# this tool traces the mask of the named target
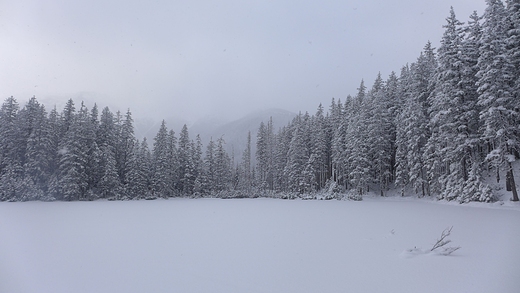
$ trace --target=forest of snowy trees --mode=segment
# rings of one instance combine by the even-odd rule
[[[285,127],[276,130],[269,121],[259,126],[256,154],[251,154],[251,134],[247,138],[247,147],[239,157],[226,153],[224,139],[211,140],[204,147],[199,136],[192,140],[185,125],[178,136],[163,122],[151,146],[144,140],[135,139],[131,112],[113,114],[107,107],[100,112],[96,105],[90,111],[83,103],[77,108],[71,99],[60,113],[55,107],[49,112],[33,97],[22,108],[12,96],[3,102],[0,113],[0,201],[48,200],[147,199],[184,196],[207,197],[308,196],[322,192],[332,195],[359,199],[369,191],[375,191],[384,196],[389,189],[398,189],[401,194],[414,194],[461,202],[478,201],[489,202],[496,199],[491,187],[484,182],[483,176],[491,175],[518,199],[512,164],[520,155],[520,0],[488,0],[485,12],[481,17],[475,11],[466,23],[461,23],[451,9],[438,50],[428,42],[415,62],[403,67],[399,74],[393,73],[384,81],[379,73],[373,85],[367,88],[362,80],[356,94],[342,101],[333,99],[327,111],[320,105],[315,115],[301,114]],[[499,178],[504,170],[507,178]],[[257,156],[254,167],[252,157]]]

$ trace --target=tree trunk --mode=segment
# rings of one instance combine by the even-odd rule
[[[512,201],[519,201],[518,195],[514,178],[514,175],[512,166],[511,162],[508,162],[509,171],[508,172],[510,175],[510,185],[513,195]]]
[[[463,178],[465,182],[468,180],[467,162],[465,156],[462,160],[462,168]]]
[[[511,179],[512,175],[509,169],[508,170],[506,174],[506,191],[512,191],[511,183]]]

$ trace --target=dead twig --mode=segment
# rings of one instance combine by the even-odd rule
[[[439,253],[443,255],[448,255],[461,248],[462,247],[443,247],[445,246],[450,243],[451,243],[451,240],[446,238],[451,235],[451,233],[453,226],[448,228],[447,228],[442,232],[441,236],[433,246],[430,250],[431,251],[437,250],[437,249],[441,248],[443,249]]]

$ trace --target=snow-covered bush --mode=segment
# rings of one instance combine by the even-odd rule
[[[345,196],[345,198],[349,200],[360,201],[362,200],[362,195],[358,192],[355,190],[350,189],[352,190],[348,190]]]

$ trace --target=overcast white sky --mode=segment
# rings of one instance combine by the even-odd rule
[[[277,107],[296,112],[300,110],[314,112],[320,102],[328,106],[332,97],[344,99],[349,94],[354,94],[363,77],[370,87],[379,70],[385,78],[393,70],[398,72],[403,64],[415,61],[426,42],[430,39],[437,48],[443,32],[442,27],[452,5],[460,21],[466,22],[473,9],[481,15],[485,7],[485,0],[379,0],[305,1],[183,0],[135,1],[1,0],[0,5],[0,99],[14,95],[22,105],[34,95],[41,101],[60,106],[68,99],[95,101],[101,106],[124,109],[129,107],[135,117],[152,117],[158,119],[174,117],[192,121],[205,116],[226,116],[233,119],[254,110]]]

